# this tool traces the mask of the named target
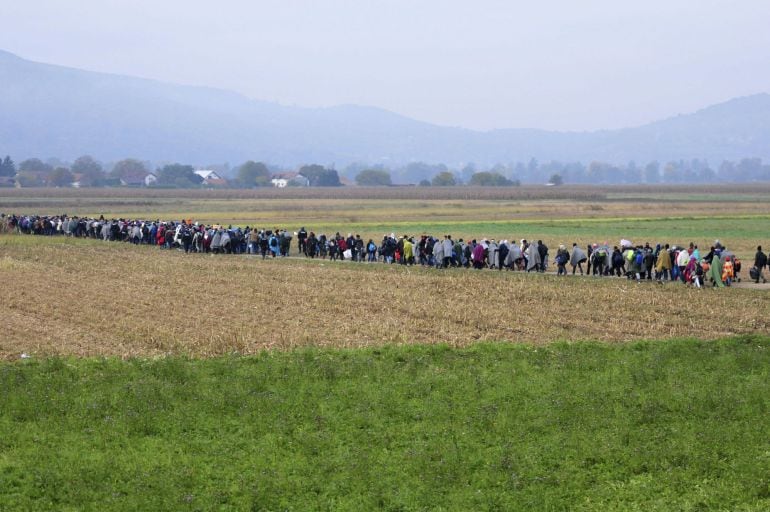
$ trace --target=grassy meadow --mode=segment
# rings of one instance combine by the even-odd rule
[[[749,336],[712,342],[677,340],[623,344],[478,344],[465,348],[425,345],[344,350],[319,348],[262,352],[252,357],[129,359],[33,359],[0,365],[0,505],[3,510],[448,510],[711,510],[764,511],[770,507],[770,397],[770,338]]]
[[[443,271],[395,265],[187,254],[152,247],[78,239],[0,234],[0,510],[770,510],[770,299],[760,286],[697,290],[676,284],[633,283],[626,280],[453,269]],[[652,187],[471,189],[384,189],[249,191],[0,190],[0,212],[196,220],[332,233],[353,231],[376,239],[387,233],[544,240],[550,246],[629,238],[635,241],[710,244],[716,237],[748,260],[759,242],[770,247],[768,185],[752,187]]]

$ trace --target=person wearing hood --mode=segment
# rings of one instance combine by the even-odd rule
[[[575,275],[577,269],[579,269],[581,275],[583,275],[583,271],[582,264],[588,261],[588,258],[586,254],[577,244],[578,243],[573,243],[572,249],[572,253],[570,259],[570,263],[572,267],[572,274]]]
[[[723,269],[721,259],[717,257],[714,257],[711,263],[708,271],[708,275],[714,287],[724,287],[724,284],[722,280]]]
[[[479,243],[473,249],[472,255],[473,263],[473,267],[476,269],[482,269],[484,266],[484,262],[485,258],[484,254],[485,250],[483,244]]]
[[[473,255],[473,251],[476,242],[474,238],[472,241],[468,243],[463,245],[463,263],[464,267],[468,268],[472,265]]]
[[[659,282],[670,279],[670,273],[672,265],[669,244],[665,244],[664,248],[659,252],[657,260],[656,269],[656,278]]]
[[[628,279],[635,279],[638,284],[641,278],[643,259],[643,255],[641,247],[627,249],[630,256],[628,259]]]
[[[433,244],[433,257],[435,265],[435,268],[442,268],[445,261],[444,254],[444,246],[442,242],[437,239]]]
[[[567,275],[566,265],[570,259],[570,255],[563,244],[560,244],[555,257],[555,261],[557,265],[557,276]]]
[[[366,247],[367,253],[367,262],[372,263],[377,262],[377,245],[372,241],[374,240],[370,238],[368,242]]]
[[[625,269],[625,261],[622,253],[620,249],[616,246],[614,246],[612,255],[611,256],[611,268],[610,275],[614,275],[618,277],[622,276]]]
[[[220,248],[220,252],[230,254],[232,251],[231,236],[229,230],[221,230]]]
[[[210,249],[214,254],[218,254],[220,251],[222,246],[221,242],[222,238],[222,231],[223,230],[219,229],[215,231],[211,240]]]
[[[498,250],[498,270],[502,270],[503,267],[506,266],[506,262],[508,255],[509,251],[508,242],[507,240],[503,240],[500,244]]]
[[[540,265],[539,270],[541,273],[546,271],[548,264],[548,258],[549,250],[547,246],[541,241],[543,240],[538,240],[537,246],[537,250],[539,254],[540,260]]]
[[[523,257],[520,247],[516,243],[511,243],[509,246],[508,253],[505,259],[504,265],[508,268],[515,270],[521,270]]]
[[[271,252],[272,257],[274,258],[280,253],[279,242],[278,238],[276,233],[272,233],[269,238],[268,241],[269,248]]]
[[[655,261],[655,257],[652,249],[647,242],[643,250],[643,262],[642,271],[643,271],[642,278],[648,280],[652,280],[652,271]]]
[[[527,272],[535,271],[539,271],[541,264],[540,254],[537,247],[535,243],[531,243],[527,248],[525,252],[527,259]]]
[[[522,257],[524,259],[523,266],[524,269],[528,268],[528,255],[527,250],[529,246],[530,245],[526,239],[521,239],[520,245],[519,246]]]
[[[414,265],[414,259],[413,244],[409,238],[404,234],[403,241],[403,251],[402,264],[407,265]]]
[[[598,246],[598,244],[594,244],[593,249],[592,258],[593,256],[593,272],[594,276],[602,277],[604,275],[605,267],[607,263],[608,255],[609,252],[607,246]]]
[[[499,248],[495,240],[493,238],[488,244],[487,251],[488,257],[487,255],[488,263],[490,268],[497,268],[499,261]]]
[[[462,266],[466,266],[464,259],[464,248],[463,239],[461,238],[454,242],[453,250],[453,254],[455,258],[455,262],[458,267]]]
[[[442,242],[443,256],[443,261],[444,267],[448,268],[449,266],[454,264],[453,250],[454,246],[450,235],[446,235]]]

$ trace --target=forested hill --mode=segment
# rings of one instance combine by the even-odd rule
[[[28,61],[0,50],[0,153],[14,155],[17,160],[32,156],[71,159],[86,153],[108,161],[129,156],[155,161],[212,162],[238,162],[252,158],[283,165],[313,162],[342,165],[353,161],[394,165],[416,161],[454,165],[471,161],[482,166],[530,159],[590,162],[596,160],[617,163],[705,158],[716,164],[723,159],[735,160],[745,157],[770,158],[770,94],[738,98],[688,114],[629,129],[588,132],[554,132],[525,129],[498,130],[487,132],[438,126],[404,117],[378,108],[349,106],[316,109],[285,106],[251,99],[225,90],[168,84],[150,80],[86,71]]]

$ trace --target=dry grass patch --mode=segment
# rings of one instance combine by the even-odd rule
[[[481,340],[548,342],[556,340],[593,340],[616,341],[695,336],[703,339],[770,331],[770,303],[763,293],[737,289],[696,291],[679,285],[632,284],[622,279],[563,278],[507,272],[458,270],[441,271],[393,266],[295,260],[265,260],[243,256],[184,255],[180,252],[97,242],[48,240],[30,237],[0,236],[0,280],[0,301],[4,306],[0,357],[14,358],[23,352],[35,354],[112,355],[124,356],[175,354],[210,356],[234,352],[254,353],[264,349],[286,349],[302,346],[358,347],[387,344],[440,343],[462,346]]]

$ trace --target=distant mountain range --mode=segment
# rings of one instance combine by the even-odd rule
[[[251,159],[284,165],[312,163],[345,165],[352,162],[393,166],[414,161],[455,165],[469,161],[483,166],[531,159],[615,163],[659,161],[700,158],[717,165],[721,160],[748,157],[770,158],[770,94],[761,94],[738,98],[697,111],[634,128],[588,132],[557,132],[527,129],[509,129],[484,132],[432,125],[376,108],[349,105],[327,108],[301,108],[254,100],[235,93],[217,89],[176,85],[151,80],[86,71],[28,61],[0,50],[0,154],[10,154],[18,161],[29,157],[73,159],[85,153],[106,161],[132,157],[158,162],[169,161],[198,164],[226,161],[235,164]]]

